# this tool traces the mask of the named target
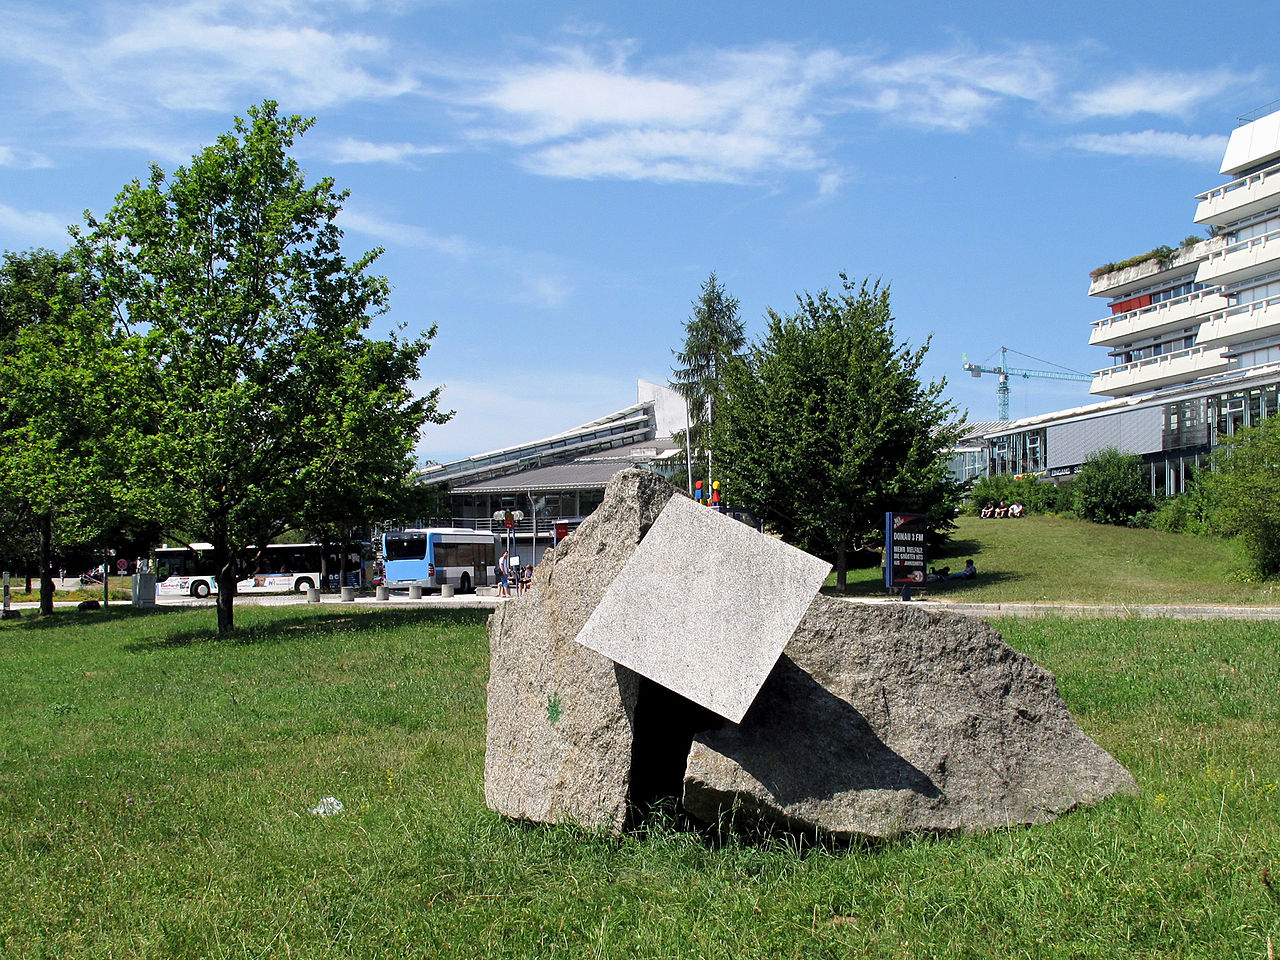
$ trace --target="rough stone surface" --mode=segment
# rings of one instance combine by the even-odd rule
[[[1093,804],[1114,793],[1138,791],[1132,776],[1078,727],[1058,694],[1054,676],[1011,648],[983,621],[907,606],[860,606],[821,596],[816,597],[743,723],[695,736],[686,771],[684,803],[691,814],[713,823],[725,815],[758,818],[839,837],[886,837],[906,832],[965,831],[1046,822],[1080,804]]]
[[[607,591],[578,636],[578,642],[733,722],[742,720],[831,568],[826,562],[679,495],[671,498]]]
[[[629,469],[614,476],[600,507],[536,565],[530,591],[500,606],[489,621],[490,662],[484,792],[489,808],[507,816],[541,822],[571,822],[618,832],[625,822],[632,749],[632,726],[640,677],[574,640],[614,579],[675,491],[664,481],[649,473]]]

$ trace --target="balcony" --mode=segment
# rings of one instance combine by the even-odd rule
[[[1197,344],[1206,347],[1215,346],[1219,347],[1246,342],[1280,334],[1280,296],[1216,311],[1202,322],[1197,335]]]
[[[1096,371],[1090,392],[1096,395],[1120,397],[1173,385],[1191,382],[1200,378],[1226,372],[1230,363],[1222,354],[1221,348],[1198,346],[1192,348]]]
[[[1195,279],[1200,283],[1231,284],[1280,268],[1280,228],[1266,234],[1227,244],[1211,253],[1199,266]]]
[[[1260,213],[1272,207],[1280,206],[1280,163],[1198,195],[1199,202],[1195,218],[1196,223],[1222,226]]]
[[[1192,326],[1198,319],[1221,305],[1221,294],[1215,289],[1194,292],[1181,297],[1101,319],[1093,323],[1089,343],[1098,346],[1115,346],[1131,342],[1142,337],[1151,336]]]

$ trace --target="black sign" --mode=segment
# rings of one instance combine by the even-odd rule
[[[926,532],[926,515],[888,512],[886,516],[885,551],[885,582],[887,588],[892,589],[907,585],[925,584],[927,565]]]

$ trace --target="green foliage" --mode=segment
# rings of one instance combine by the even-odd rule
[[[1257,426],[1243,430],[1226,439],[1213,456],[1213,472],[1203,477],[1213,504],[1212,525],[1223,534],[1237,536],[1243,545],[1254,574],[1268,578],[1280,573],[1280,417],[1269,417]]]
[[[687,436],[696,469],[706,461],[706,452],[711,443],[711,425],[720,406],[726,368],[742,349],[746,341],[743,323],[738,314],[739,300],[730,296],[713,271],[702,286],[700,298],[692,303],[693,311],[685,323],[685,340],[682,350],[674,352],[678,366],[673,371],[672,385],[685,400],[691,418]],[[685,441],[684,431],[679,431],[675,438],[680,444]]]
[[[372,319],[387,309],[389,282],[369,271],[381,250],[347,261],[336,220],[346,196],[326,177],[310,185],[289,150],[314,121],[277,115],[277,104],[267,100],[170,177],[153,165],[149,181],[127,185],[101,222],[86,214],[87,232],[80,242],[121,321],[143,333],[153,361],[153,384],[143,394],[157,433],[150,454],[157,518],[211,542],[219,562],[218,628],[232,630],[236,561],[248,543],[264,543],[288,527],[338,530],[378,509],[382,492],[406,479],[419,428],[448,416],[437,411],[438,390],[416,397],[412,386],[435,329],[407,339],[392,333],[383,341],[366,335]]]
[[[143,424],[137,402],[143,385],[136,341],[117,330],[99,301],[93,279],[73,254],[38,249],[24,254],[6,253],[0,265],[0,526],[0,554],[30,570],[38,570],[47,587],[42,593],[42,613],[52,613],[51,567],[64,550],[102,540],[107,532],[120,525],[135,488],[128,483]]]
[[[1054,514],[1070,511],[1072,502],[1070,483],[1057,484],[1029,476],[1014,477],[1011,473],[993,476],[980,478],[970,489],[968,507],[970,513],[976,514],[987,504],[997,505],[1002,501],[1009,503],[1020,502],[1028,514]]]
[[[1090,274],[1091,278],[1096,279],[1107,274],[1141,264],[1149,260],[1155,260],[1163,266],[1167,265],[1172,259],[1176,252],[1171,246],[1161,245],[1147,252],[1118,262],[1106,263],[1094,269]]]
[[[1151,525],[1154,529],[1203,536],[1215,534],[1212,520],[1214,511],[1211,486],[1200,471],[1194,471],[1189,481],[1186,490],[1181,494],[1161,500],[1157,505]]]
[[[888,287],[868,283],[854,284],[841,274],[842,291],[799,296],[797,312],[785,316],[769,310],[767,336],[727,369],[725,397],[715,427],[715,453],[724,470],[728,502],[745,505],[788,541],[834,561],[842,588],[849,555],[861,546],[881,543],[886,510],[928,513],[930,529],[944,535],[951,527],[962,487],[947,474],[947,452],[959,437],[955,408],[943,399],[944,383],[921,384],[918,373],[929,343],[914,351],[896,341]]]
[[[1096,523],[1130,526],[1142,525],[1136,521],[1154,506],[1148,472],[1138,456],[1122,454],[1117,448],[1111,447],[1091,454],[1074,478],[1072,485],[1075,512],[1082,519]]]

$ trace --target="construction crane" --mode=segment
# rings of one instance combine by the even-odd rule
[[[979,378],[984,373],[999,375],[997,391],[999,414],[999,420],[1009,420],[1009,376],[1017,376],[1027,379],[1032,378],[1065,380],[1072,381],[1090,381],[1094,378],[1090,375],[1064,369],[1059,371],[1010,368],[1007,363],[1008,348],[1001,346],[1001,365],[994,367],[973,363],[967,361],[967,354],[963,356],[963,368],[975,378]],[[1039,359],[1025,354],[1019,354],[1033,360]],[[1045,363],[1051,362],[1040,360]]]

